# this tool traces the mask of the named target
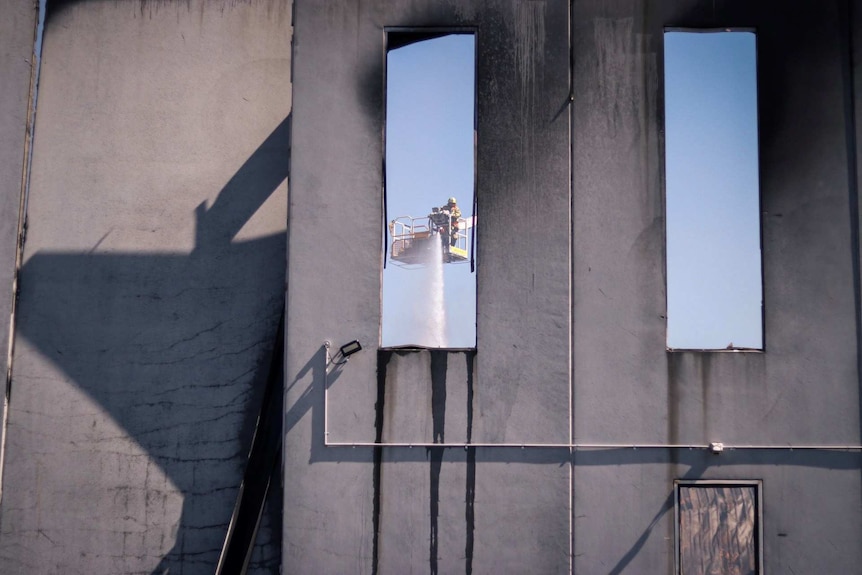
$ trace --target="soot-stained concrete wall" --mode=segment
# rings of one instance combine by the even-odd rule
[[[860,446],[860,280],[857,147],[862,17],[852,2],[800,0],[781,4],[701,0],[650,1],[332,2],[298,0],[296,12],[292,206],[289,233],[284,551],[284,572],[403,572],[672,573],[674,568],[674,480],[762,480],[762,553],[767,572],[861,572],[862,462],[858,449],[790,450],[789,446]],[[663,138],[663,32],[666,27],[757,29],[765,348],[764,353],[668,352],[666,348]],[[379,335],[383,165],[385,27],[471,27],[477,34],[477,179],[478,183],[477,344],[475,352],[374,350]],[[354,338],[367,348],[346,365],[328,367],[324,339],[338,346]],[[511,212],[550,218],[540,234],[511,229]],[[705,445],[712,442],[751,447],[714,455],[701,448],[620,448],[615,445]]]
[[[569,298],[570,162],[568,2],[381,1],[360,3],[344,1],[296,2],[297,29],[294,38],[294,115],[290,204],[286,368],[286,406],[284,572],[403,572],[421,569],[458,572],[466,570],[565,572],[569,570],[569,451],[447,450],[441,447],[351,448],[350,442],[400,442],[569,443]],[[378,352],[380,317],[384,88],[386,27],[466,27],[477,35],[477,177],[479,182],[477,244],[477,352]],[[323,341],[332,340],[333,349],[355,338],[367,348],[337,370],[327,372]],[[346,445],[326,447],[324,439]]]
[[[847,117],[847,48],[841,42],[850,33],[837,3],[793,2],[794,10],[779,11],[732,2],[717,10],[702,8],[697,2],[643,3],[643,12],[633,12],[628,3],[578,2],[573,20],[576,53],[574,134],[575,360],[576,439],[581,440],[705,442],[719,435],[728,443],[854,443],[859,432],[854,256],[851,184],[848,178],[847,130],[852,130],[852,117]],[[663,124],[661,92],[662,28],[720,26],[753,26],[757,32],[766,353],[665,353],[663,234],[663,161],[659,137]]]
[[[850,26],[850,2],[792,2],[782,11],[763,3],[678,1],[642,3],[577,1],[573,12],[574,76],[573,150],[574,426],[577,443],[704,444],[715,441],[736,445],[860,445],[858,209],[850,46],[861,30]],[[665,341],[662,39],[664,27],[755,28],[757,34],[765,349],[763,353],[666,352]],[[576,453],[574,460],[574,566],[576,572],[667,572],[672,566],[673,509],[667,507],[674,478],[755,479],[764,480],[764,556],[769,572],[858,572],[860,524],[860,457],[858,453],[748,452],[712,457],[677,449],[663,453]],[[640,519],[623,522],[622,508],[611,511],[601,502],[613,492]]]
[[[283,306],[287,172],[289,153],[291,3],[287,2],[49,1],[28,213],[30,224],[24,255],[0,526],[0,573],[213,573],[236,499]],[[280,560],[280,501],[277,493],[270,500],[252,562],[252,573],[277,573]]]
[[[296,0],[295,81],[291,89],[291,3],[274,0],[56,1],[49,3],[23,266],[0,520],[0,572],[24,573],[212,573],[236,494],[283,304],[286,188],[292,142],[285,378],[284,514],[272,500],[251,570],[277,572],[281,523],[284,572],[673,573],[673,486],[676,479],[762,480],[763,556],[768,573],[858,573],[862,564],[862,461],[858,450],[791,450],[783,446],[860,445],[860,266],[858,180],[862,73],[862,12],[850,0],[796,0],[779,4],[704,0]],[[665,27],[755,27],[758,39],[765,350],[761,353],[670,353],[665,350],[662,34]],[[475,350],[383,350],[379,348],[385,53],[385,27],[462,27],[477,33],[477,346]],[[0,280],[10,286],[24,154],[35,10],[18,1],[9,4],[1,31]],[[771,446],[712,453],[688,448],[573,448],[573,444],[707,444]],[[354,338],[366,348],[343,365],[328,365],[327,339],[334,349]]]

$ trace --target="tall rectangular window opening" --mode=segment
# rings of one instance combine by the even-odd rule
[[[756,63],[756,38],[753,31],[669,30],[664,33],[665,149],[667,281],[667,345],[668,349],[763,350],[762,280]]]
[[[475,36],[471,31],[430,29],[414,30],[388,29],[387,34],[386,75],[385,180],[385,262],[382,280],[382,310],[381,343],[384,347],[470,348],[476,345],[476,276],[472,272],[475,232]]]
[[[675,486],[675,512],[676,574],[681,575],[720,573],[724,575],[758,575],[763,573],[761,549],[762,541],[761,494],[762,484],[758,481],[744,482],[702,481],[676,481]]]

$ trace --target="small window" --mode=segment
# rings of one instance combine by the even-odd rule
[[[667,284],[667,345],[668,349],[763,350],[761,245],[755,33],[748,31],[721,31],[667,31],[664,35],[664,49]]]
[[[475,219],[474,207],[475,35],[461,31],[439,30],[404,31],[388,29],[386,69],[385,192],[386,204],[385,259],[382,283],[382,313],[381,342],[384,347],[473,348],[476,340],[476,284],[474,271]]]
[[[762,573],[761,550],[762,536],[760,502],[761,482],[756,482],[676,481],[675,499],[676,519],[676,573],[688,575],[720,573],[724,575],[758,575]]]

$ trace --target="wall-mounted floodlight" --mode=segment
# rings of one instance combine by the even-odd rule
[[[350,356],[362,350],[362,347],[358,340],[354,340],[340,347],[339,351],[332,357],[329,356],[329,351],[331,344],[329,340],[324,342],[324,346],[327,351],[327,365],[333,365],[340,366],[347,362]]]
[[[358,340],[354,340],[346,344],[341,347],[339,353],[345,360],[362,349],[361,345]]]

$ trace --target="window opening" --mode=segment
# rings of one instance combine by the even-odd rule
[[[755,34],[750,31],[665,31],[664,39],[667,290],[667,345],[669,349],[755,350],[763,349],[762,288]]]
[[[762,573],[762,564],[760,554],[762,536],[760,502],[761,482],[747,482],[696,481],[690,482],[676,481],[675,492],[676,574],[719,573],[726,575],[756,575]]]
[[[384,347],[470,348],[476,345],[476,276],[471,271],[475,222],[474,205],[475,169],[474,165],[475,87],[475,35],[461,31],[411,31],[388,30],[387,37],[386,81],[385,180],[386,217],[383,273],[381,342]]]

